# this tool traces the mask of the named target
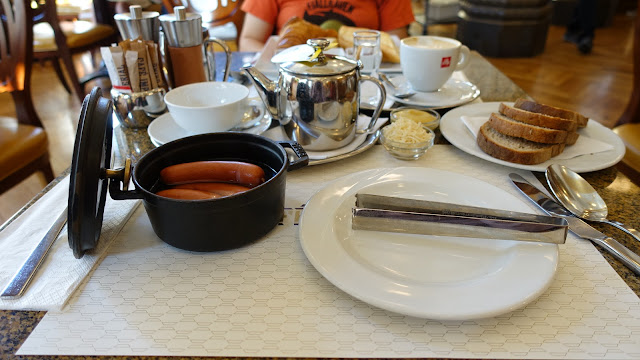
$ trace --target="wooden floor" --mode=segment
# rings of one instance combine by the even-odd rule
[[[623,111],[631,92],[633,25],[636,17],[622,14],[616,16],[611,26],[597,29],[592,54],[581,55],[574,45],[562,41],[564,27],[550,26],[544,54],[529,58],[494,58],[488,59],[537,101],[578,111],[608,126],[612,126]],[[33,95],[37,110],[46,129],[50,140],[50,150],[54,172],[58,174],[70,166],[73,145],[80,104],[76,97],[65,92],[50,66],[37,64],[32,77]],[[35,175],[0,197],[0,224],[7,219],[42,189],[45,185],[39,175]],[[0,94],[0,116],[15,116],[13,103],[9,94]],[[432,26],[428,33],[455,36],[455,25]],[[90,67],[89,56],[79,59],[79,70]]]

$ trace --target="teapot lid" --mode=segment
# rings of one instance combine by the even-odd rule
[[[288,48],[273,56],[271,62],[280,64],[280,68],[288,72],[300,75],[324,76],[340,74],[350,72],[357,68],[361,68],[361,63],[341,56],[324,54],[324,51],[336,46],[338,44],[323,38],[316,38],[307,40],[307,44],[299,45]]]

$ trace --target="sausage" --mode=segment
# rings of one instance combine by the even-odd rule
[[[162,181],[168,185],[176,185],[188,183],[207,182],[227,182],[240,184],[251,188],[257,186],[265,181],[265,171],[259,166],[245,162],[231,161],[198,161],[169,166],[163,169],[160,174]]]
[[[222,196],[228,196],[245,191],[250,190],[250,188],[242,185],[227,183],[215,182],[204,182],[200,183],[192,183],[177,185],[172,188],[179,189],[190,189],[204,191],[216,194]]]
[[[178,189],[172,188],[163,190],[157,192],[156,195],[169,198],[183,200],[206,200],[213,199],[221,197],[220,195],[213,193],[205,191],[190,189]]]

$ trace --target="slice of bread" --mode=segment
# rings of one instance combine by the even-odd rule
[[[491,127],[488,122],[481,126],[480,130],[477,137],[477,143],[484,152],[491,156],[506,161],[526,165],[533,165],[542,163],[559,154],[564,150],[564,144],[544,144],[506,135]]]
[[[579,134],[576,130],[572,131],[569,131],[567,136],[567,140],[565,141],[566,145],[574,145],[577,141],[580,135]]]
[[[488,121],[491,127],[502,134],[514,137],[522,138],[530,141],[547,144],[555,144],[566,143],[568,132],[564,130],[559,130],[533,125],[518,121],[497,113],[492,113]]]
[[[534,101],[524,99],[520,98],[515,102],[514,107],[520,109],[532,112],[537,113],[553,116],[576,121],[579,128],[580,127],[587,127],[588,118],[576,112],[569,110],[555,107],[538,103]]]
[[[577,122],[572,119],[568,119],[532,112],[525,110],[512,107],[505,104],[501,103],[499,107],[499,113],[505,116],[518,121],[537,126],[560,130],[571,131],[575,131],[577,128]]]

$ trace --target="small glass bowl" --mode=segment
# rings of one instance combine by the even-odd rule
[[[430,147],[434,146],[435,134],[431,129],[424,125],[422,127],[431,135],[430,140],[418,143],[408,143],[389,140],[385,135],[387,129],[389,125],[381,128],[380,141],[386,150],[393,156],[402,160],[416,160],[425,154]]]
[[[417,111],[425,113],[428,120],[426,121],[422,121],[412,118],[411,119],[418,122],[432,130],[436,130],[439,125],[441,116],[438,112],[432,109],[419,108],[411,107],[401,107],[392,110],[390,114],[390,122],[394,122],[401,116],[403,111]]]

